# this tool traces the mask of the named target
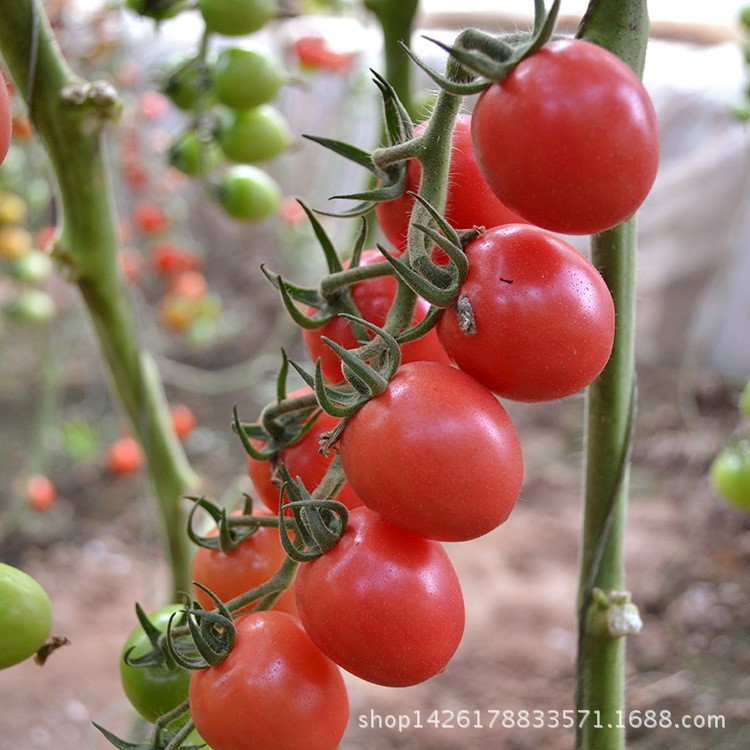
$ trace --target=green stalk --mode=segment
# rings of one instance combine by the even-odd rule
[[[170,426],[167,403],[159,375],[150,356],[141,348],[126,286],[117,263],[119,248],[110,178],[100,139],[104,126],[118,117],[121,105],[115,91],[107,84],[86,82],[75,74],[64,60],[39,0],[5,0],[0,28],[0,52],[16,85],[27,104],[34,127],[46,149],[57,180],[57,194],[62,222],[53,253],[63,274],[78,285],[119,399],[148,458],[149,474],[163,522],[166,551],[172,571],[173,596],[190,589],[188,575],[190,550],[178,498],[197,481]]]
[[[629,460],[635,405],[636,382],[634,355],[636,241],[635,224],[633,220],[592,238],[592,260],[606,281],[613,297],[617,324],[612,356],[603,373],[588,389],[586,404],[586,434],[583,525],[578,603],[579,625],[577,704],[579,723],[576,746],[580,750],[618,750],[625,747],[624,636],[637,631],[641,622],[624,589],[623,547],[628,497]],[[646,0],[592,0],[582,23],[578,36],[607,48],[627,62],[638,75],[642,75],[649,30]]]
[[[417,108],[415,104],[412,89],[411,63],[399,46],[400,41],[410,46],[414,20],[418,7],[418,0],[364,0],[365,7],[375,15],[379,22],[383,31],[385,77],[395,90],[402,103],[414,120],[417,115]]]

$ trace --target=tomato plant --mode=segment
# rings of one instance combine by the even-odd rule
[[[301,565],[296,578],[296,595],[301,621],[313,642],[330,658],[345,670],[367,681],[390,686],[405,686],[422,682],[443,671],[458,647],[464,631],[464,604],[460,584],[452,565],[440,543],[407,532],[385,521],[367,508],[357,508],[350,513],[347,528],[335,547],[316,559]]]
[[[233,549],[226,552],[201,546],[196,549],[192,564],[192,580],[203,585],[213,592],[221,601],[226,602],[264,583],[273,576],[287,557],[279,541],[279,530],[275,527],[259,527],[256,531],[244,539]],[[297,611],[293,589],[287,589],[277,599],[273,608],[297,616]],[[204,609],[214,609],[213,600],[201,588],[194,586],[193,595]],[[208,535],[213,538],[219,534],[215,526]]]
[[[577,250],[556,235],[531,225],[508,225],[492,229],[466,247],[469,269],[456,306],[443,312],[438,324],[439,337],[454,363],[498,395],[520,401],[552,400],[573,394],[585,387],[601,372],[611,353],[614,337],[614,306],[609,290],[596,268]]]
[[[520,442],[515,429],[504,408],[486,388],[462,371],[439,363],[415,362],[401,366],[383,393],[369,401],[347,420],[339,445],[342,464],[347,478],[362,503],[396,525],[427,538],[448,541],[461,541],[476,538],[492,530],[507,519],[518,497],[522,483],[523,465]]]
[[[201,737],[215,750],[336,750],[348,721],[348,698],[340,670],[312,642],[296,619],[283,612],[271,611],[243,615],[235,621],[236,637],[233,648],[219,665],[193,671],[190,679],[189,694],[192,718]]]
[[[232,111],[226,114],[221,123],[219,135],[220,146],[227,158],[233,161],[245,164],[252,164],[268,161],[276,157],[289,147],[291,140],[290,128],[284,116],[273,106],[265,104],[248,110]]]
[[[331,452],[327,457],[320,452],[320,435],[333,429],[338,423],[337,419],[322,411],[316,419],[314,426],[305,433],[300,440],[281,449],[276,460],[284,464],[293,478],[301,478],[307,490],[312,493],[323,478],[335,454]],[[280,495],[280,486],[274,482],[275,463],[272,459],[260,460],[248,455],[247,462],[248,473],[254,488],[260,499],[271,511],[278,512]],[[351,509],[362,504],[349,485],[345,484],[335,498]],[[290,393],[289,398],[311,392],[308,388]],[[259,449],[262,444],[255,439],[252,443]]]
[[[258,168],[251,165],[237,165],[227,170],[221,181],[218,195],[219,203],[228,215],[241,220],[250,221],[258,221],[272,216],[280,207],[282,198],[281,191],[278,185],[270,175]]]
[[[459,229],[470,229],[475,226],[492,227],[508,223],[523,223],[524,219],[511,211],[492,192],[480,173],[472,146],[471,135],[472,115],[460,114],[456,119],[452,136],[446,204],[444,214],[449,224]],[[415,200],[408,192],[418,192],[423,167],[417,159],[411,159],[407,162],[406,183],[404,193],[394,200],[378,203],[375,210],[378,224],[391,244],[397,249],[405,249],[410,216]],[[421,122],[415,128],[415,138],[424,132],[428,122]]]
[[[306,350],[314,363],[320,358],[323,373],[331,382],[338,382],[343,379],[340,359],[320,338],[324,336],[348,349],[353,349],[359,345],[349,322],[342,317],[336,317],[319,328],[303,329],[303,340]],[[393,276],[387,275],[352,284],[350,288],[351,297],[362,318],[378,326],[383,326],[397,290],[397,281]],[[402,362],[426,360],[448,363],[448,357],[438,339],[436,331],[432,330],[425,335],[402,346]],[[362,253],[359,266],[368,266],[384,260],[379,250],[369,250]],[[429,309],[429,305],[425,300],[418,298],[413,319],[414,324],[423,320]],[[309,316],[315,312],[314,308],[307,308],[306,312]]]
[[[0,669],[8,668],[29,658],[42,647],[50,633],[52,621],[52,612],[50,600],[44,589],[36,580],[20,569],[0,562],[0,640]]]
[[[11,139],[12,133],[12,122],[9,92],[2,73],[0,73],[0,165],[3,162],[7,153]]]
[[[229,47],[220,52],[212,69],[212,85],[218,101],[236,110],[244,110],[253,108],[271,101],[278,93],[286,78],[285,73],[277,61],[268,55],[254,50],[237,47]]]
[[[598,45],[579,40],[563,40],[548,42],[538,51],[521,61],[507,77],[485,89],[475,104],[471,128],[473,144],[480,170],[489,187],[509,208],[532,223],[552,231],[573,234],[591,234],[603,231],[631,218],[648,193],[654,181],[659,159],[659,132],[654,109],[642,82],[623,61]]]
[[[269,22],[275,15],[277,11],[277,5],[276,0],[198,0],[197,5],[208,30],[217,33],[228,36],[240,36],[253,33],[259,30]]]
[[[120,660],[120,676],[123,689],[129,701],[139,714],[149,721],[154,722],[163,714],[175,708],[187,698],[190,672],[176,665],[164,663],[145,666],[131,666],[125,659],[126,654],[130,660],[143,657],[153,650],[153,644],[140,623],[132,630],[123,647]],[[164,632],[172,615],[183,610],[181,605],[167,605],[150,614],[149,619],[158,630]]]

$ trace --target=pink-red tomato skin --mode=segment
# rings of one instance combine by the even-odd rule
[[[357,508],[350,514],[347,528],[335,547],[319,558],[300,567],[296,585],[297,603],[303,625],[315,644],[339,666],[367,681],[388,686],[405,686],[419,683],[443,671],[460,644],[465,622],[464,603],[459,581],[453,567],[440,543],[411,534],[383,520],[366,508]]]
[[[348,697],[340,670],[310,640],[297,619],[283,612],[270,611],[243,615],[234,622],[237,630],[234,646],[228,656],[217,666],[192,672],[189,685],[191,716],[202,739],[215,750],[337,750],[347,724],[349,713]]]
[[[482,536],[506,521],[518,499],[523,477],[523,462],[519,437],[506,411],[491,392],[467,374],[453,367],[431,362],[414,362],[401,366],[384,392],[369,401],[347,420],[339,445],[342,465],[349,482],[362,503],[396,525],[427,538],[443,541],[463,541]]]
[[[486,89],[476,102],[472,119],[472,142],[481,174],[496,196],[512,210],[532,223],[555,232],[570,234],[595,234],[630,219],[649,193],[655,178],[659,159],[659,132],[654,108],[644,86],[627,64],[600,46],[580,40],[561,40],[551,42],[519,63],[507,77]]]
[[[572,395],[590,384],[604,368],[612,350],[615,328],[614,304],[606,283],[591,262],[568,243],[554,234],[530,225],[506,225],[489,231],[466,247],[469,270],[460,292],[470,305],[476,330],[471,336],[461,331],[455,309],[445,310],[438,323],[438,335],[455,364],[499,396],[525,402],[549,401]]]

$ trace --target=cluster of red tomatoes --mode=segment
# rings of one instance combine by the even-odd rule
[[[569,41],[550,43],[518,65],[510,75],[481,94],[473,115],[460,115],[455,123],[445,216],[457,228],[485,227],[464,249],[469,269],[453,303],[441,312],[435,329],[401,348],[401,363],[387,383],[344,422],[306,406],[297,439],[268,457],[250,455],[247,468],[256,493],[274,515],[279,513],[278,463],[312,492],[330,473],[343,472],[344,484],[335,498],[349,508],[347,525],[334,545],[318,556],[300,563],[292,586],[271,611],[250,612],[237,617],[235,646],[219,665],[197,670],[184,681],[196,730],[216,750],[273,747],[335,749],[347,724],[348,699],[338,667],[370,682],[390,686],[412,686],[442,672],[458,648],[465,626],[462,588],[442,543],[473,540],[493,530],[508,518],[522,489],[523,463],[520,439],[499,397],[533,403],[577,394],[598,376],[611,354],[615,327],[613,299],[597,268],[555,232],[582,234],[604,231],[631,217],[649,191],[658,161],[658,137],[651,103],[636,76],[618,59],[591,44]],[[193,577],[225,601],[259,585],[285,558],[276,529],[261,527],[231,551],[199,548],[195,558]],[[322,336],[350,350],[360,346],[348,321],[337,318],[303,332],[306,349],[328,382],[342,386],[345,370]],[[400,283],[386,273],[354,283],[347,291],[361,318],[383,327]],[[407,195],[377,207],[379,225],[396,250],[410,257],[405,241],[413,199]],[[268,719],[281,705],[287,727],[305,726],[304,740]],[[418,190],[421,168],[417,160],[407,163],[407,190]],[[336,451],[321,452],[319,438],[337,430]],[[362,254],[360,265],[373,265],[383,258],[377,250]],[[424,319],[430,307],[420,299],[415,307],[414,322]],[[212,602],[197,591],[198,602],[209,608]],[[305,388],[288,399],[310,396]]]

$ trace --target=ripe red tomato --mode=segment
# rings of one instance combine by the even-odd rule
[[[169,219],[161,208],[155,202],[144,200],[136,204],[133,215],[134,220],[141,232],[151,235],[163,233],[168,227],[170,223]]]
[[[339,666],[364,680],[387,686],[406,686],[422,682],[443,671],[457,649],[463,634],[465,618],[463,597],[457,575],[441,544],[400,529],[366,508],[357,508],[350,514],[347,528],[338,543],[321,557],[300,566],[296,581],[297,602],[303,626],[314,643]]]
[[[184,404],[175,404],[170,410],[170,417],[173,429],[175,433],[180,440],[184,440],[195,428],[197,424],[196,417],[190,408]]]
[[[0,165],[3,162],[7,153],[11,139],[12,133],[12,120],[10,108],[10,99],[5,81],[0,72]]]
[[[298,621],[286,613],[270,611],[244,615],[236,620],[236,640],[230,654],[217,666],[194,671],[190,677],[189,696],[192,717],[200,737],[216,750],[336,750],[347,725],[349,710],[347,693],[340,670],[311,641]]]
[[[508,223],[525,222],[522,218],[511,211],[494,195],[481,176],[474,154],[471,141],[471,116],[466,113],[457,116],[452,137],[446,206],[444,214],[449,224],[459,229],[469,229],[476,225],[490,227]],[[412,159],[407,162],[407,175],[405,193],[397,199],[377,204],[375,211],[378,223],[389,242],[397,249],[405,249],[409,221],[414,199],[406,191],[417,192],[420,184],[422,168],[418,160]],[[427,125],[425,121],[416,126],[415,135],[422,133]]]
[[[323,37],[315,36],[305,36],[293,41],[292,50],[301,67],[314,70],[320,69],[332,72],[343,72],[350,68],[354,59],[354,53],[336,51],[331,48]]]
[[[115,475],[122,476],[132,474],[140,471],[143,466],[145,458],[140,445],[132,436],[122,436],[111,443],[107,449],[106,458],[106,462],[108,470]]]
[[[36,474],[28,477],[26,481],[26,496],[27,502],[31,509],[37,512],[43,513],[49,510],[55,505],[57,498],[57,491],[55,486],[51,480],[45,475],[41,474]]]
[[[619,58],[595,44],[579,40],[562,40],[551,42],[518,64],[504,80],[493,84],[480,95],[473,112],[472,139],[480,171],[492,190],[508,207],[532,223],[552,231],[574,234],[599,233],[631,218],[646,197],[654,181],[659,159],[659,134],[655,113],[647,92],[634,72]]]
[[[203,265],[202,259],[171,242],[165,241],[154,244],[150,252],[149,260],[156,274],[165,275],[187,271],[196,271],[201,269]]]
[[[368,402],[347,420],[339,445],[342,465],[353,490],[365,505],[396,525],[427,538],[445,541],[461,541],[476,538],[492,530],[507,519],[518,497],[522,483],[523,463],[519,438],[507,413],[491,392],[464,372],[439,363],[414,362],[401,366],[384,392]]]
[[[320,339],[324,336],[348,349],[356,348],[358,344],[350,324],[345,319],[337,317],[321,327],[314,329],[303,329],[303,341],[309,356],[315,362],[320,357],[324,376],[332,382],[340,382],[343,377],[340,358]],[[349,288],[352,298],[364,319],[378,326],[383,326],[397,290],[397,280],[392,276],[384,276],[354,284]],[[402,346],[402,362],[428,360],[449,363],[449,359],[438,339],[436,332],[433,330],[423,336]],[[372,265],[384,259],[382,254],[377,250],[369,250],[362,253],[360,266]],[[413,320],[415,324],[425,318],[430,306],[425,300],[418,298]],[[315,311],[311,308],[306,308],[308,316]]]
[[[460,292],[471,305],[476,332],[471,335],[461,332],[455,307],[443,312],[438,324],[438,335],[455,364],[498,395],[515,400],[531,402],[559,399],[577,392],[594,380],[604,367],[611,353],[614,336],[614,305],[606,283],[591,262],[569,244],[554,234],[530,225],[509,225],[492,229],[466,247],[469,270]]]
[[[282,449],[278,459],[285,464],[292,478],[300,477],[311,494],[323,478],[334,456],[333,452],[324,457],[319,450],[319,434],[333,429],[339,420],[325,413],[321,413],[314,425],[299,441]],[[278,512],[279,504],[279,488],[272,482],[274,465],[271,460],[259,461],[248,455],[247,463],[248,473],[254,488],[260,499],[271,511]],[[347,482],[341,489],[335,499],[352,509],[362,504]],[[304,388],[289,394],[290,398],[312,391]],[[263,447],[259,441],[251,441],[258,448]]]
[[[193,558],[191,580],[207,587],[222,601],[226,602],[268,581],[277,571],[286,558],[286,554],[281,546],[278,529],[274,527],[259,527],[254,533],[229,552],[198,547]],[[283,592],[276,601],[273,608],[297,616],[297,610],[293,587]],[[193,592],[194,596],[204,609],[213,609],[215,605],[210,597],[201,589],[196,586]],[[219,533],[215,526],[207,535],[213,537]]]

